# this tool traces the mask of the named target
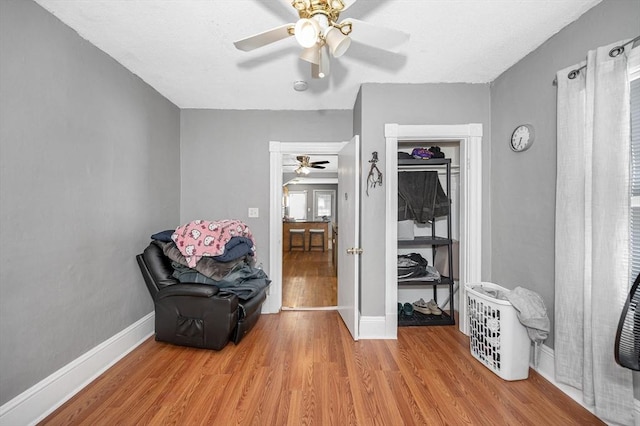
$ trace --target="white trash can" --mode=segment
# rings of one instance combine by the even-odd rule
[[[480,291],[483,289],[490,292],[502,292],[502,294],[508,294],[510,290],[493,283],[482,282],[466,284],[467,308],[471,354],[484,365],[504,380],[510,381],[527,379],[529,374],[530,340],[526,329],[519,321],[516,310],[509,301],[493,297]]]

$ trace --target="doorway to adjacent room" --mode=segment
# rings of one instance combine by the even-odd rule
[[[282,169],[284,154],[293,154],[305,151],[307,155],[337,155],[339,164],[338,171],[339,184],[336,199],[339,229],[337,236],[337,262],[338,266],[337,289],[337,310],[355,341],[359,338],[359,270],[361,249],[360,244],[360,201],[360,145],[359,136],[355,135],[351,140],[342,142],[321,142],[291,143],[270,141],[270,182],[269,275],[272,280],[269,293],[263,307],[263,313],[278,313],[282,308],[282,277],[283,211],[283,192]]]
[[[323,163],[323,169],[315,170],[305,175],[295,173],[296,164],[294,155],[285,155],[283,159],[283,222],[282,247],[283,251],[282,262],[282,309],[334,309],[337,305],[337,260],[335,255],[335,243],[332,236],[336,234],[337,226],[336,196],[337,188],[337,156],[316,156],[312,158]]]
[[[326,191],[337,192],[337,164],[338,154],[345,144],[344,142],[271,142],[271,215],[270,224],[271,230],[270,259],[272,284],[271,293],[267,301],[269,306],[267,312],[276,312],[282,309],[337,309],[337,258],[335,248],[337,241],[337,195],[333,195],[331,199],[332,216],[321,214],[326,206]],[[289,251],[288,227],[305,227],[304,222],[321,222],[326,231],[327,246],[324,252],[318,249],[308,250],[308,234],[305,234],[305,250],[297,249]],[[301,155],[308,155],[311,161],[329,161],[329,164],[323,164],[331,173],[317,173],[313,168],[310,174],[295,174],[297,158]],[[323,216],[329,216],[326,225]]]

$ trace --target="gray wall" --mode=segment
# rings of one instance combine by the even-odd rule
[[[352,136],[352,114],[351,110],[327,111],[249,111],[227,110],[181,110],[181,224],[196,219],[219,219],[232,218],[242,220],[250,227],[255,237],[258,258],[268,274],[269,244],[269,170],[270,164],[269,141],[292,142],[336,142],[349,140]],[[248,218],[248,207],[259,207],[259,218]]]
[[[483,145],[483,200],[483,252],[482,256],[483,276],[489,277],[490,255],[490,202],[489,174],[490,168],[490,146],[491,136],[489,86],[478,84],[363,84],[358,100],[361,100],[362,156],[363,174],[361,212],[361,246],[364,252],[361,258],[361,314],[367,316],[384,316],[385,288],[385,234],[376,230],[383,230],[385,225],[385,193],[389,188],[384,184],[369,191],[369,196],[365,196],[367,167],[372,152],[377,150],[380,160],[378,166],[381,171],[385,170],[385,148],[384,127],[385,123],[412,124],[455,124],[482,123],[484,132]]]
[[[492,281],[509,288],[522,286],[541,293],[552,320],[554,305],[554,245],[556,154],[556,89],[552,84],[556,71],[585,60],[587,51],[620,40],[640,36],[640,3],[636,0],[605,0],[554,36],[495,80],[491,86],[492,145],[491,160],[494,166],[491,173],[492,195]],[[530,123],[535,127],[536,139],[532,148],[522,153],[513,153],[507,144],[513,129],[520,123]],[[552,333],[545,344],[554,348]]]
[[[179,218],[179,110],[138,78],[79,36],[34,2],[21,0],[1,0],[0,7],[0,231],[2,238],[0,257],[0,406],[154,310],[153,306],[133,257],[145,247],[151,232],[175,225]]]

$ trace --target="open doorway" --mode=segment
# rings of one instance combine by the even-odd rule
[[[270,179],[271,183],[270,202],[270,269],[269,274],[272,282],[267,300],[263,306],[263,313],[275,313],[283,309],[335,309],[337,304],[337,272],[338,256],[334,256],[336,247],[338,227],[337,218],[337,197],[332,200],[336,205],[333,217],[326,221],[322,218],[327,199],[325,189],[334,189],[323,185],[333,185],[337,188],[337,155],[347,142],[279,142],[271,141],[270,146]],[[289,251],[289,238],[284,228],[297,221],[290,222],[284,219],[292,216],[291,205],[285,205],[285,191],[305,191],[307,200],[306,218],[325,229],[325,251],[315,247],[308,251],[308,234],[304,238],[305,250],[298,249]],[[294,173],[299,166],[297,156],[308,155],[311,163],[318,161],[330,161],[322,165],[325,169],[312,170],[308,175]],[[293,301],[284,299],[284,281],[294,274],[299,285],[300,297]],[[321,285],[325,291],[314,297],[314,288]],[[293,215],[305,220],[298,212]],[[305,190],[303,185],[310,185]],[[321,170],[328,172],[317,173]]]
[[[335,256],[335,238],[337,234],[337,209],[336,196],[338,184],[337,172],[338,160],[337,155],[327,156],[314,155],[306,157],[308,162],[316,167],[301,173],[299,160],[304,154],[283,154],[282,219],[283,223],[282,242],[282,309],[335,309],[337,305],[337,256]]]

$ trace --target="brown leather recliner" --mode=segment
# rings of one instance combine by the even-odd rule
[[[238,344],[257,322],[261,313],[261,307],[266,297],[266,288],[247,301],[241,301],[235,294],[223,291],[214,285],[190,283],[182,283],[172,276],[173,270],[170,260],[164,254],[160,247],[152,243],[142,253],[135,256],[148,289],[155,304],[155,340],[178,345],[219,350],[225,347],[230,340]]]

